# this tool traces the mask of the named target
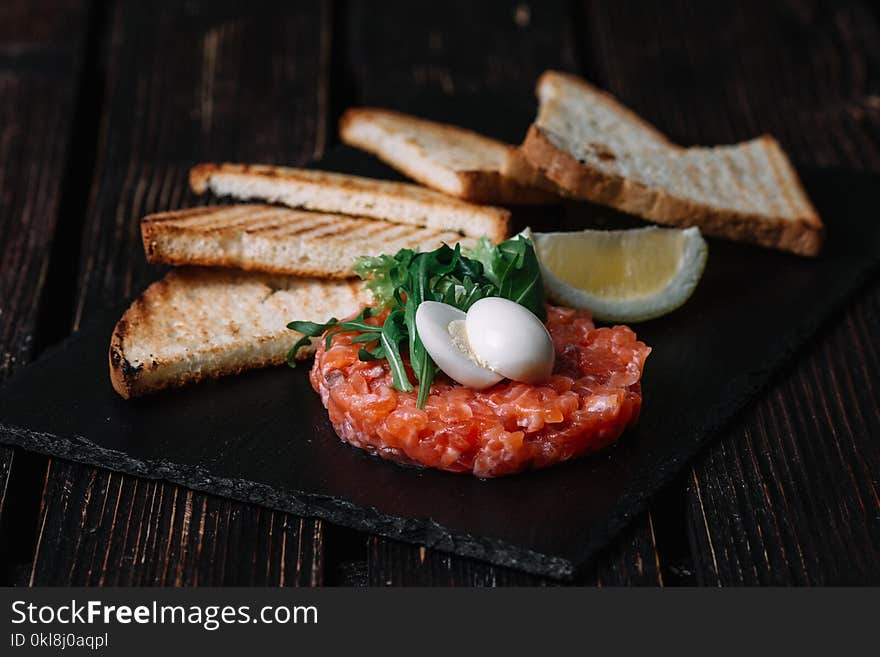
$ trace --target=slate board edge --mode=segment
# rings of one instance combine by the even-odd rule
[[[406,519],[386,514],[374,508],[355,505],[340,499],[293,490],[276,491],[270,486],[247,480],[218,477],[199,467],[185,466],[163,461],[145,461],[134,459],[123,453],[102,448],[81,436],[65,437],[63,443],[58,436],[0,424],[0,443],[16,446],[29,451],[152,480],[164,480],[195,490],[302,516],[316,518],[359,531],[420,545],[541,576],[570,581],[577,571],[575,564],[564,558],[531,551],[497,539],[454,533],[428,518]],[[597,549],[595,540],[584,560],[589,560]]]

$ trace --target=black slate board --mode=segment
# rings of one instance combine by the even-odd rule
[[[779,367],[877,268],[880,251],[880,227],[874,206],[880,178],[862,174],[826,170],[801,172],[808,191],[829,227],[824,255],[816,261],[711,239],[708,267],[696,294],[684,308],[665,318],[635,326],[640,338],[653,347],[643,379],[644,403],[640,424],[606,453],[563,466],[492,481],[397,466],[340,443],[302,369],[293,372],[285,367],[255,372],[131,402],[120,400],[108,384],[106,351],[110,332],[124,306],[111,310],[6,383],[0,391],[0,442],[149,478],[162,478],[204,491],[243,500],[552,577],[571,578],[634,517],[720,427],[734,416]],[[559,207],[516,210],[514,222],[540,230],[639,225],[638,221],[603,208],[574,203]],[[390,169],[361,153],[339,147],[317,166],[380,177],[399,178]],[[472,107],[464,124],[513,141],[521,123],[483,120]],[[440,101],[421,104],[422,114],[452,119],[461,108]],[[529,102],[511,108],[511,115],[525,116]]]

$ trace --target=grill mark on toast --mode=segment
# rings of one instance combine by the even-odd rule
[[[253,213],[238,215],[232,218],[217,222],[217,224],[204,227],[209,230],[224,231],[240,231],[249,232],[253,230],[258,230],[268,223],[277,222],[279,217],[277,212],[274,208],[270,208]]]
[[[407,243],[415,245],[424,241],[423,231],[419,227],[410,225],[401,226],[401,229],[390,231],[386,234],[386,239],[389,241],[394,241],[400,243]]]
[[[366,240],[381,236],[387,244],[394,240],[398,240],[401,233],[405,234],[414,232],[412,226],[405,224],[393,224],[389,222],[375,221],[371,221],[360,229],[347,236],[346,241],[357,241]]]
[[[199,224],[203,222],[209,222],[217,217],[232,218],[265,210],[267,206],[250,206],[243,204],[237,204],[226,206],[212,206],[210,212],[198,217],[192,218],[186,218],[187,223]]]
[[[462,235],[458,233],[446,232],[439,232],[436,236],[436,238],[442,241],[454,243],[459,242],[464,242],[470,244],[475,244],[477,240],[472,237]]]
[[[432,250],[439,247],[443,243],[453,246],[463,238],[460,235],[446,231],[435,231],[416,229],[403,235],[397,236],[395,248],[418,248],[422,250]]]
[[[334,230],[329,231],[319,230],[313,231],[314,234],[304,235],[301,238],[305,240],[318,239],[322,239],[339,234],[350,234],[359,231],[363,226],[368,224],[370,220],[366,220],[350,217],[338,217],[324,225],[328,227],[333,226]]]
[[[435,243],[439,246],[442,242],[452,247],[457,243],[465,239],[460,234],[444,232],[440,232],[435,232],[422,234],[417,236],[413,236],[420,244]]]
[[[192,229],[213,229],[227,225],[232,226],[261,212],[266,211],[264,207],[256,210],[245,206],[232,206],[231,208],[192,218],[185,218],[175,222],[171,225]]]
[[[193,168],[190,173],[191,186],[198,194],[210,189],[218,195],[251,198],[255,199],[291,195],[291,204],[301,204],[297,200],[316,194],[327,195],[320,203],[301,203],[313,209],[334,212],[353,210],[363,201],[365,212],[375,218],[393,218],[395,223],[412,223],[411,212],[406,206],[410,206],[420,213],[424,211],[431,222],[440,223],[444,216],[457,223],[465,222],[468,228],[467,218],[473,218],[473,231],[479,230],[479,223],[487,226],[479,232],[488,232],[500,239],[505,232],[510,212],[503,208],[474,204],[408,183],[367,178],[345,174],[290,168],[228,164],[218,165],[202,164]],[[396,209],[386,217],[371,214],[379,210],[366,207],[371,204],[375,206],[384,202],[393,205]],[[261,191],[247,190],[242,186],[257,179],[272,182]]]
[[[303,240],[327,240],[338,241],[333,238],[338,238],[351,232],[351,227],[347,225],[339,225],[331,222],[327,227],[326,225],[327,230],[320,230],[312,231],[310,234],[301,236]],[[345,241],[343,238],[341,241]]]
[[[216,212],[216,206],[199,206],[201,207],[190,208],[183,210],[155,213],[150,214],[143,217],[142,223],[169,223],[180,220],[193,219],[202,215],[209,214]]]
[[[364,217],[327,212],[313,212],[268,204],[237,203],[223,206],[207,206],[169,213],[153,227],[144,229],[145,247],[154,261],[180,265],[238,267],[274,272],[342,279],[352,275],[350,268],[339,263],[348,262],[356,255],[409,248],[432,250],[445,241],[453,245],[463,237],[447,229],[402,224]],[[314,254],[325,250],[338,252],[337,263],[314,259]],[[298,252],[301,264],[279,260],[279,254]],[[193,244],[173,241],[184,237],[201,241]],[[250,244],[242,238],[259,239],[260,243]],[[261,256],[253,249],[270,249]]]
[[[427,229],[423,231],[423,239],[436,239],[439,241],[445,241],[447,242],[451,240],[456,241],[466,240],[467,238],[461,234],[450,231],[438,230],[431,230]]]
[[[285,226],[279,226],[274,237],[283,238],[298,237],[303,240],[308,239],[316,235],[321,234],[322,229],[328,226],[334,225],[338,220],[330,215],[319,215],[315,217],[306,219],[301,222],[291,223]]]
[[[208,235],[214,233],[218,234],[231,233],[241,233],[252,234],[262,232],[278,226],[286,226],[296,221],[296,217],[288,217],[278,212],[273,208],[270,210],[236,217],[232,220],[224,219],[212,224],[204,224],[193,228],[193,232]]]
[[[419,230],[414,233],[405,236],[407,243],[422,245],[436,245],[431,247],[432,249],[438,247],[443,241],[452,246],[464,237],[454,232],[444,231],[437,231]]]
[[[424,228],[408,224],[389,224],[385,222],[370,222],[380,224],[376,226],[370,226],[366,232],[351,235],[349,241],[363,240],[377,237],[381,237],[384,245],[382,251],[394,251],[404,248],[420,247],[427,242],[433,242],[432,235],[444,232]],[[439,239],[435,244],[439,246]]]
[[[243,232],[249,235],[268,234],[287,229],[291,227],[301,227],[304,223],[306,228],[317,225],[318,218],[307,218],[300,220],[296,218],[272,213],[264,216],[261,221],[246,224],[240,227]]]
[[[338,237],[338,236],[347,232],[346,227],[342,227],[336,226],[328,232],[323,232],[311,239],[327,240],[334,241],[334,238]]]

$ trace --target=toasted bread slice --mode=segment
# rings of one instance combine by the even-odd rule
[[[345,278],[355,276],[351,266],[356,256],[396,252],[403,247],[426,251],[435,249],[443,243],[473,246],[477,240],[456,233],[343,215],[316,213],[263,204],[238,204],[223,206],[200,207],[148,215],[141,222],[142,238],[148,261],[167,264],[232,267],[247,270],[323,278]]]
[[[574,75],[548,70],[539,79],[536,85],[536,93],[542,106],[559,98],[572,99],[589,106],[588,120],[569,126],[572,131],[582,130],[584,139],[593,140],[598,135],[604,135],[606,139],[617,139],[618,147],[624,150],[632,150],[636,147],[667,147],[673,149],[680,149],[655,127],[621,104],[611,95],[593,86]],[[537,166],[530,161],[521,146],[509,152],[502,170],[507,175],[563,196],[573,196],[571,192],[557,185]]]
[[[659,223],[681,226],[699,226],[706,234],[794,252],[801,255],[816,255],[822,246],[823,226],[786,155],[772,137],[764,136],[738,145],[709,148],[680,148],[612,98],[576,77],[547,71],[538,83],[539,112],[522,148],[523,155],[569,195],[614,207]]]
[[[109,352],[110,379],[114,388],[123,398],[132,398],[163,389],[284,362],[286,353],[301,335],[285,327],[290,320],[301,319],[323,322],[332,316],[340,318],[355,314],[368,298],[358,283],[297,278],[219,269],[179,268],[150,286],[125,312],[113,331]],[[311,354],[308,349],[302,349],[297,356],[304,358]]]
[[[423,226],[438,230],[459,232],[474,237],[487,236],[494,241],[500,241],[507,237],[510,212],[506,209],[469,203],[426,188],[410,184],[314,170],[258,165],[226,164],[200,164],[190,171],[190,185],[196,193],[203,193],[209,189],[217,195],[279,203],[296,208],[381,219],[396,223]]]
[[[543,111],[547,120],[556,121],[556,130],[570,134],[572,138],[587,143],[601,136],[606,147],[621,151],[635,151],[647,148],[667,148],[679,150],[683,148],[673,142],[657,128],[621,103],[613,96],[575,75],[554,71],[547,71],[541,75],[536,84],[536,93],[539,103],[539,122]],[[563,127],[559,122],[571,118],[571,124]]]
[[[521,169],[511,170],[522,178],[505,175],[502,170],[514,146],[459,127],[427,120],[389,110],[370,108],[353,108],[345,112],[339,123],[339,133],[343,142],[371,153],[409,177],[427,186],[450,195],[478,203],[513,204],[534,204],[551,203],[559,197],[537,187],[532,179],[538,173],[529,167],[524,173]]]
[[[521,146],[510,149],[506,154],[501,168],[502,176],[516,180],[522,185],[542,190],[557,202],[563,197],[568,195],[561,188],[554,183],[538,168],[533,165],[524,154]]]

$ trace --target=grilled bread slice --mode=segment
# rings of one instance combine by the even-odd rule
[[[574,76],[547,71],[538,83],[539,113],[521,149],[526,158],[569,195],[603,204],[664,224],[699,227],[707,234],[793,252],[802,255],[816,255],[822,246],[823,226],[787,157],[773,137],[765,136],[736,145],[707,148],[682,148],[670,142],[661,133],[608,96]]]
[[[427,120],[389,110],[373,108],[353,108],[346,111],[340,120],[339,133],[343,142],[371,153],[409,177],[429,187],[456,197],[479,203],[514,204],[535,204],[550,203],[557,199],[555,195],[536,187],[532,178],[539,174],[529,166],[525,171],[518,169],[514,170],[520,178],[504,175],[505,163],[516,147],[459,127]]]
[[[126,399],[168,388],[261,367],[283,363],[287,352],[301,335],[285,327],[293,318],[323,322],[332,316],[340,318],[352,315],[368,300],[359,283],[298,278],[219,269],[179,268],[150,286],[125,312],[113,331],[109,352],[110,377],[114,389]],[[311,353],[303,348],[297,356],[304,358]]]
[[[217,195],[258,200],[321,212],[339,213],[431,228],[437,230],[458,232],[475,237],[485,235],[494,241],[502,241],[507,235],[510,212],[506,209],[469,203],[426,188],[410,184],[314,170],[258,165],[226,164],[200,164],[190,171],[190,185],[197,194],[210,190]]]
[[[232,267],[247,270],[323,278],[343,278],[355,276],[351,264],[356,256],[396,252],[403,248],[431,251],[443,244],[473,246],[476,240],[451,232],[342,215],[316,213],[263,204],[240,204],[236,205],[201,207],[149,215],[141,221],[142,238],[148,261],[169,264]]]

